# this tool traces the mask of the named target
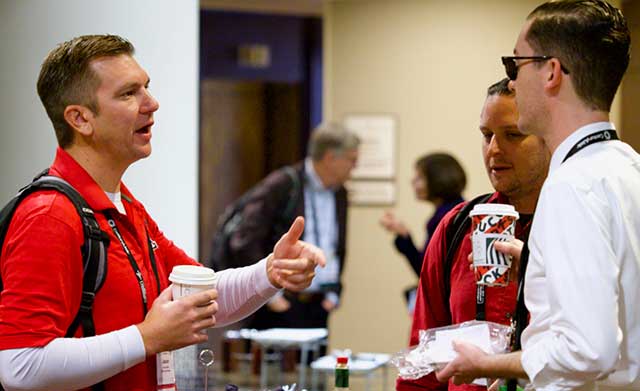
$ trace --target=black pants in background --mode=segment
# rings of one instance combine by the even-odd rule
[[[323,308],[321,304],[324,297],[324,293],[296,293],[286,292],[285,297],[290,303],[290,308],[284,312],[272,312],[266,305],[262,307],[254,314],[246,327],[261,330],[272,328],[327,328],[328,320],[328,312]]]

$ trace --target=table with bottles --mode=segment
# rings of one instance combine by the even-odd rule
[[[326,343],[328,332],[326,328],[299,329],[285,328],[274,328],[265,330],[252,332],[249,336],[252,342],[256,343],[261,346],[263,354],[269,349],[281,349],[293,346],[298,347],[301,352],[301,358],[299,368],[298,388],[304,388],[306,380],[306,365],[309,354],[317,353],[321,345]],[[267,362],[263,359],[261,362],[261,375],[260,384],[263,389],[268,385],[267,372]]]
[[[371,379],[376,375],[376,371],[380,370],[383,381],[383,385],[382,389],[388,391],[388,370],[387,365],[390,359],[390,355],[381,353],[358,353],[350,356],[348,362],[348,367],[350,376],[365,376],[365,390],[371,390]],[[328,375],[334,373],[336,366],[337,357],[333,355],[328,355],[320,358],[311,363],[312,374],[311,383],[311,389],[316,390],[318,384],[320,374],[325,375],[325,384]]]

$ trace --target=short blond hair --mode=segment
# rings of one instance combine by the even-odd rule
[[[37,92],[54,127],[58,143],[61,148],[66,148],[73,142],[74,132],[64,118],[64,111],[70,104],[79,104],[87,107],[93,112],[97,114],[99,110],[95,95],[101,81],[89,66],[91,61],[97,58],[121,55],[134,55],[134,46],[124,38],[114,35],[86,35],[71,39],[60,44],[49,53],[42,64],[37,84]]]

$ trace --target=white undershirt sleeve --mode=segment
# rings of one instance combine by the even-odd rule
[[[217,285],[218,293],[218,311],[216,315],[216,327],[221,327],[238,321],[248,316],[254,312],[267,302],[271,297],[277,293],[279,289],[270,284],[266,270],[266,258],[255,264],[246,267],[224,270],[218,273],[218,281]]]
[[[97,336],[82,338],[56,338],[44,347],[9,349],[0,351],[0,382],[7,391],[22,390],[36,391],[71,390],[85,388],[111,377],[145,360],[146,355],[143,341],[137,327],[133,325],[123,329]],[[270,284],[266,271],[266,258],[255,264],[247,267],[222,271],[218,274],[219,309],[216,315],[218,327],[235,322],[251,314],[264,305],[279,289]]]
[[[10,349],[0,351],[0,380],[6,391],[21,390],[48,390],[75,390],[85,388],[115,375],[145,360],[146,355],[143,340],[136,326],[130,326],[123,329],[97,336],[82,338],[56,338],[44,347]]]

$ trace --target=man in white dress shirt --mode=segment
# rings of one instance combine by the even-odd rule
[[[522,334],[522,352],[488,356],[472,345],[461,343],[453,344],[459,356],[438,374],[440,381],[453,377],[456,383],[467,382],[476,377],[516,377],[528,379],[530,388],[540,390],[640,390],[640,192],[640,157],[630,146],[618,140],[614,126],[609,120],[610,106],[629,61],[630,38],[625,19],[618,9],[601,0],[566,0],[544,3],[530,14],[518,38],[512,57],[502,57],[515,94],[520,115],[518,126],[522,131],[543,137],[552,154],[548,177],[541,191],[528,244],[530,253],[524,288],[525,301],[531,316],[529,325]],[[514,243],[503,246],[504,251],[519,257],[522,244]]]

